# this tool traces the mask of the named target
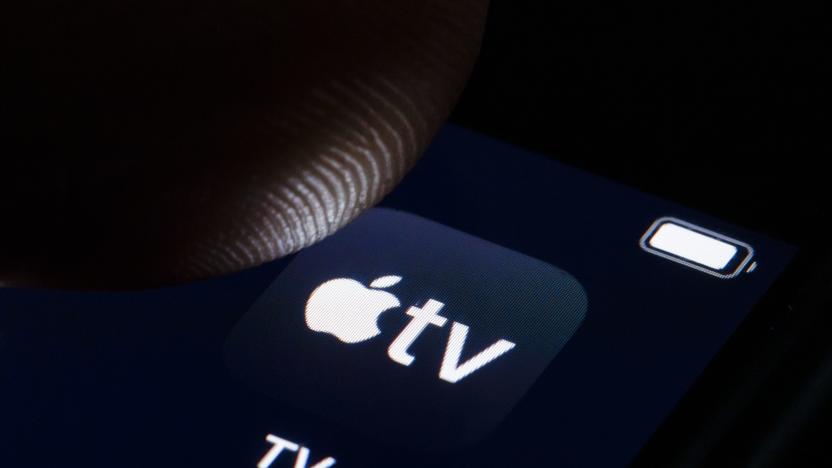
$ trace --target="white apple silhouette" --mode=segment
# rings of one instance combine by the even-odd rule
[[[346,343],[359,343],[381,334],[377,324],[378,318],[385,310],[400,306],[399,300],[392,294],[378,290],[397,284],[402,277],[392,275],[378,278],[372,282],[369,289],[359,282],[349,278],[338,278],[327,281],[318,286],[311,294],[305,306],[305,318],[307,326],[313,331],[329,333]]]

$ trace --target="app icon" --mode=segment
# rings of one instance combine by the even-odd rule
[[[241,379],[259,391],[313,413],[330,422],[387,443],[425,450],[441,450],[479,441],[495,428],[577,331],[587,312],[587,297],[577,279],[552,265],[411,214],[385,209],[372,209],[340,232],[297,255],[235,327],[226,344],[226,363]]]

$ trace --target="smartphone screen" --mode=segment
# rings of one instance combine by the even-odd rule
[[[636,456],[798,252],[795,246],[459,127],[447,125],[405,180],[381,203],[332,236],[298,254],[235,275],[187,285],[137,292],[68,292],[0,288],[0,467],[83,466],[295,467],[626,466]],[[339,206],[322,201],[335,216]],[[703,190],[718,190],[703,179]]]

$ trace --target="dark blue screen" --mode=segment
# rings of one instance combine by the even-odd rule
[[[776,279],[796,252],[792,246],[458,127],[447,126],[415,168],[381,205],[425,218],[560,268],[576,278],[586,292],[588,303],[583,324],[495,430],[475,444],[436,452],[404,447],[368,437],[322,415],[256,391],[233,375],[223,361],[223,347],[232,328],[288,264],[289,258],[229,277],[184,286],[130,293],[82,293],[0,288],[0,467],[61,466],[97,467],[124,466],[255,467],[274,445],[266,440],[268,433],[293,442],[268,465],[293,467],[301,447],[309,453],[308,467],[330,455],[338,466],[626,466]],[[753,246],[754,264],[726,280],[648,252],[639,243],[655,220],[670,216]],[[310,389],[322,401],[337,398],[338,386]]]

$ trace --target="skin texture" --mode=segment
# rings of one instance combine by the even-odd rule
[[[3,95],[3,167],[0,176],[0,284],[74,288],[144,288],[205,278],[237,271],[292,253],[331,234],[387,194],[413,165],[452,108],[476,59],[487,6],[485,1],[310,1],[250,0],[241,2],[160,0],[119,2],[46,0],[38,2],[20,2],[0,15],[7,46]]]

